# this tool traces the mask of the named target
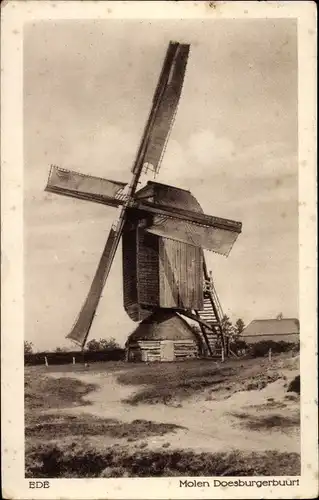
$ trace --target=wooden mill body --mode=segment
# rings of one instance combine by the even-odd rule
[[[130,318],[134,321],[141,321],[151,314],[153,310],[157,308],[202,310],[203,306],[203,254],[201,248],[147,232],[147,227],[151,226],[153,221],[153,215],[132,209],[129,212],[123,233],[123,273],[124,307]],[[136,194],[136,198],[147,200],[153,203],[167,205],[186,209],[194,212],[203,213],[199,204],[190,192],[182,189],[153,182],[149,183]]]

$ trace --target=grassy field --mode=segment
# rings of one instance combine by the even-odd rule
[[[119,374],[117,380],[122,384],[141,386],[146,385],[127,400],[128,403],[135,404],[145,403],[150,404],[167,403],[172,400],[184,399],[189,397],[193,394],[207,389],[207,396],[213,398],[223,398],[241,390],[249,390],[260,389],[284,375],[278,372],[284,359],[289,360],[288,356],[277,356],[270,368],[267,360],[248,359],[244,361],[239,359],[230,359],[225,363],[213,362],[206,360],[174,364],[159,364],[156,371],[152,365],[139,366],[138,370],[130,371]]]
[[[201,391],[207,388],[212,396],[225,398],[225,391],[229,396],[236,391],[260,389],[281,377],[285,377],[280,371],[283,365],[287,368],[296,365],[296,361],[288,354],[282,354],[274,357],[273,361],[270,366],[268,360],[263,358],[253,359],[230,359],[223,363],[206,360],[193,360],[177,363],[126,363],[121,361],[115,362],[93,363],[86,369],[83,364],[71,365],[60,365],[28,367],[26,373],[26,390],[28,390],[28,378],[33,377],[33,373],[40,374],[58,373],[62,375],[68,375],[86,373],[95,374],[108,373],[115,375],[119,383],[125,385],[142,386],[126,402],[133,404],[145,403],[150,404],[164,403],[172,399],[187,398],[195,392]],[[63,392],[64,382],[62,376],[61,383],[48,379],[44,382],[36,380],[32,382],[33,390],[38,388],[33,384],[39,384],[39,393],[42,389],[41,383],[57,385],[55,392]],[[73,380],[68,389],[71,398],[75,397],[74,391],[80,394],[82,390],[79,381]],[[91,387],[86,384],[84,389],[83,396],[92,391],[97,387]],[[44,389],[50,392],[50,387]]]
[[[287,388],[298,371],[299,360],[286,355],[275,356],[270,366],[267,359],[229,360],[223,364],[210,361],[195,361],[149,365],[118,362],[96,363],[85,369],[83,365],[43,366],[25,368],[25,409],[26,477],[80,477],[207,476],[295,475],[300,473],[300,456],[296,451],[286,451],[287,441],[283,441],[282,449],[265,449],[264,444],[257,452],[259,436],[264,437],[264,442],[277,444],[280,436],[291,439],[291,432],[295,432],[299,425],[298,394],[286,394]],[[250,449],[230,449],[230,431],[235,438],[255,439],[257,444]],[[275,385],[281,384],[281,396],[267,397],[259,401],[257,396]],[[200,441],[207,445],[209,439],[209,452],[201,450]],[[248,394],[249,405],[240,398]],[[218,429],[218,417],[223,426]],[[190,449],[194,443],[198,448]]]

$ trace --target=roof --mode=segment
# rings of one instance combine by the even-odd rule
[[[241,337],[251,337],[266,336],[268,337],[282,335],[282,336],[291,335],[299,335],[299,320],[295,318],[284,318],[280,319],[260,319],[254,320],[242,331]]]
[[[147,185],[142,188],[136,193],[135,198],[145,200],[163,205],[180,208],[202,214],[203,211],[197,199],[192,195],[190,191],[173,186],[152,181],[148,181]]]
[[[173,188],[179,191],[182,191],[190,193],[191,192],[187,189],[182,188],[178,188],[174,186],[168,185],[170,184],[161,183],[154,181],[149,181],[148,180],[147,185],[152,186],[157,186],[169,188]]]
[[[129,337],[128,342],[143,340],[191,340],[198,341],[197,336],[193,331],[188,323],[176,313],[171,310],[163,310],[163,309],[153,313],[153,314],[141,322]]]

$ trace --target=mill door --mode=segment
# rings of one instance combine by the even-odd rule
[[[165,341],[161,341],[161,361],[174,361],[175,357],[174,352],[174,341],[167,340]]]

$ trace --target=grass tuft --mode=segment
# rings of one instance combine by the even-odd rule
[[[191,362],[178,363],[164,366],[159,365],[157,371],[151,366],[141,366],[138,371],[134,372],[122,373],[117,378],[118,382],[125,385],[132,385],[143,386],[134,394],[124,401],[132,405],[145,404],[170,404],[177,398],[181,400],[185,399],[197,392],[220,385],[226,381],[234,372],[233,368],[216,366],[216,364],[204,362],[195,364]]]
[[[89,405],[90,403],[82,398],[95,390],[98,386],[94,384],[86,384],[77,379],[73,379],[68,377],[54,378],[47,377],[41,374],[35,376],[34,372],[25,373],[25,406],[26,410],[39,409],[62,408],[73,406],[78,406]]]
[[[155,435],[162,435],[184,428],[175,424],[165,423],[158,423],[146,420],[135,420],[131,422],[122,422],[116,419],[104,419],[96,417],[90,414],[71,415],[65,414],[48,413],[37,415],[28,415],[25,430],[25,434],[26,438],[46,439],[47,440],[54,439],[58,436],[60,438],[71,436],[87,437],[92,436],[101,436],[105,435],[117,438],[131,438],[139,439]]]
[[[242,425],[249,429],[254,431],[265,430],[279,429],[283,431],[300,425],[300,420],[299,416],[293,416],[289,417],[275,414],[262,416],[254,416],[247,413],[231,413],[231,415],[236,417],[242,421]]]

